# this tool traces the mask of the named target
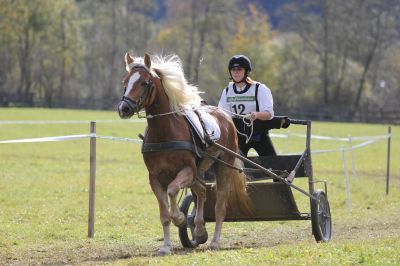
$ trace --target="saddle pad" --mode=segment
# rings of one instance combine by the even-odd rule
[[[221,134],[219,126],[216,121],[214,117],[213,117],[208,113],[204,110],[199,109],[197,112],[200,113],[201,118],[203,121],[207,132],[211,139],[211,140],[216,141],[220,138],[220,134]],[[186,116],[187,119],[203,143],[205,143],[204,137],[205,137],[204,131],[198,116],[194,111],[190,110],[185,110],[184,112]]]

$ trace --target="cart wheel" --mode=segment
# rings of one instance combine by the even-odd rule
[[[182,205],[181,203],[180,210],[183,212],[187,219],[186,226],[180,227],[179,228],[179,237],[183,247],[190,248],[194,248],[198,246],[198,244],[195,239],[194,234],[195,225],[194,224],[194,220],[196,213],[196,209],[197,211],[195,204],[192,194],[187,194],[183,200]]]
[[[324,191],[320,190],[316,190],[312,195],[318,200],[311,200],[311,211],[312,231],[315,238],[317,242],[328,242],[331,238],[331,217],[329,204],[328,200]]]

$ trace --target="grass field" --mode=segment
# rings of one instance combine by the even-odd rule
[[[351,153],[346,153],[350,177],[351,211],[347,209],[342,154],[338,152],[315,154],[313,158],[314,178],[328,181],[328,193],[333,223],[333,239],[327,243],[316,243],[312,235],[310,221],[225,223],[223,228],[220,251],[210,252],[204,244],[194,250],[181,248],[176,227],[171,230],[174,249],[172,256],[156,257],[155,253],[162,243],[162,231],[158,215],[158,205],[148,183],[147,172],[143,162],[139,144],[97,139],[96,211],[95,216],[95,238],[87,238],[89,166],[89,139],[56,142],[8,144],[0,144],[0,265],[55,264],[100,265],[104,264],[123,265],[131,264],[192,265],[355,265],[400,265],[400,154],[400,126],[392,126],[390,194],[385,196],[387,141],[381,141],[354,151],[357,176],[352,176]],[[36,109],[11,109],[0,109],[0,140],[83,134],[89,134],[89,123],[41,123],[19,124],[5,121],[46,120],[97,120],[97,134],[121,137],[136,138],[145,128],[145,122],[121,121],[116,112]],[[387,135],[387,125],[314,122],[312,126],[312,134],[338,137]],[[304,150],[305,138],[292,137],[288,139],[273,139],[276,148],[280,153],[298,152]],[[312,150],[340,148],[341,142],[312,140]],[[309,199],[295,192],[300,211],[309,212]],[[276,130],[272,133],[306,133],[303,126],[292,126],[287,130]],[[300,179],[294,182],[303,188],[307,187],[306,180]],[[208,223],[207,228],[212,235],[214,223]]]

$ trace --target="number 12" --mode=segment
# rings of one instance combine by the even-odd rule
[[[237,105],[233,105],[232,108],[233,108],[235,113],[240,115],[244,115],[245,113],[244,114],[245,109],[245,105],[243,104],[239,104]]]

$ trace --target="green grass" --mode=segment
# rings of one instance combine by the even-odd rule
[[[193,251],[181,248],[176,228],[171,229],[174,253],[167,257],[155,257],[155,252],[162,243],[162,232],[158,214],[158,205],[148,183],[147,172],[143,162],[138,144],[97,139],[97,152],[95,236],[92,240],[87,237],[89,168],[89,143],[88,139],[57,142],[9,144],[0,144],[0,264],[97,264],[228,265],[233,264],[248,265],[263,264],[272,265],[337,264],[394,265],[399,264],[400,206],[400,154],[400,126],[392,126],[391,167],[390,194],[385,196],[385,188],[387,141],[382,141],[354,151],[357,178],[352,176],[351,153],[346,153],[349,173],[352,209],[348,210],[346,203],[345,182],[341,152],[313,155],[314,178],[328,180],[328,194],[333,220],[333,240],[328,243],[315,243],[311,233],[310,221],[228,223],[224,224],[221,241],[222,251],[209,252],[204,245]],[[10,109],[0,109],[0,121],[21,120],[97,120],[97,134],[136,138],[138,133],[143,132],[146,124],[121,121],[116,112],[100,111],[33,109]],[[81,134],[89,133],[89,123],[77,124],[0,124],[0,140]],[[312,134],[338,137],[383,135],[387,133],[387,125],[313,122]],[[281,152],[301,152],[306,144],[303,138],[291,137],[288,139],[273,139],[276,149]],[[312,140],[312,150],[340,148],[341,142]],[[299,209],[308,212],[309,200],[295,191]],[[290,133],[305,133],[304,126],[290,126]],[[306,180],[300,178],[295,184],[307,188]],[[214,224],[210,222],[207,227],[211,239]],[[289,130],[275,130],[274,133],[286,134]],[[115,123],[102,122],[115,119]]]

